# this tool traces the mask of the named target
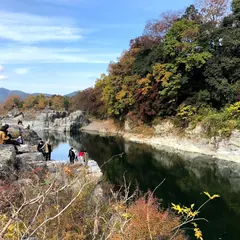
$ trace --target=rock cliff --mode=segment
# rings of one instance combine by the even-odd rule
[[[58,131],[63,132],[74,132],[79,131],[81,127],[87,125],[89,122],[85,115],[82,111],[77,111],[72,113],[68,115],[68,113],[64,111],[62,112],[48,111],[46,112],[42,112],[36,115],[36,116],[35,120],[34,120],[29,123],[32,128],[37,131],[42,130]],[[26,125],[26,120],[25,123]]]
[[[15,180],[18,178],[18,174],[26,170],[32,169],[40,162],[44,162],[43,155],[37,151],[36,145],[39,139],[36,133],[31,130],[21,129],[22,134],[24,142],[24,144],[15,147],[10,144],[0,144],[0,179],[9,180]],[[9,131],[13,137],[17,136],[19,130],[19,126],[11,126]]]

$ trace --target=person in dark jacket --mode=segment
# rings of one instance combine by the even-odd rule
[[[48,155],[48,160],[52,160],[51,159],[52,145],[50,141],[48,143],[49,154]]]
[[[40,152],[42,152],[42,148],[44,144],[43,140],[40,140],[39,144],[38,142],[37,150]]]
[[[45,154],[43,148],[44,144],[43,140],[40,140],[39,144],[38,142],[37,150],[42,153],[45,158]]]
[[[75,156],[75,154],[73,149],[72,147],[69,151],[69,155],[68,156],[70,160],[70,163],[73,164],[74,164]]]

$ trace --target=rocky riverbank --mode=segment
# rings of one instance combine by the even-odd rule
[[[29,124],[32,129],[38,132],[43,130],[61,132],[76,132],[80,130],[93,133],[105,135],[118,135],[129,141],[148,144],[160,150],[166,150],[174,152],[194,153],[200,155],[206,155],[214,158],[237,162],[240,162],[240,131],[236,130],[233,132],[229,138],[214,137],[209,139],[204,136],[202,127],[197,125],[194,129],[188,128],[181,131],[175,127],[171,121],[164,120],[155,125],[151,128],[139,129],[130,121],[126,121],[122,128],[117,127],[115,123],[111,120],[101,121],[92,121],[89,125],[89,121],[83,112],[79,111],[69,114],[66,112],[56,112],[47,110],[34,114],[34,118],[30,118],[25,115],[23,122],[26,127]],[[16,124],[18,117],[14,118],[9,118],[7,119],[3,119],[2,122],[8,122]]]
[[[29,125],[32,130],[39,132],[37,131],[42,131],[44,130],[49,131],[70,132],[74,132],[78,131],[81,127],[89,124],[89,122],[85,115],[83,111],[77,111],[70,114],[68,112],[64,111],[43,110],[43,111],[30,112],[22,113],[22,114],[14,112],[14,114],[8,113],[6,117],[1,120],[2,124],[4,123],[8,123],[12,125],[18,124],[17,123],[19,119],[21,119],[25,128]]]
[[[39,138],[35,132],[31,130],[22,129],[22,135],[24,143],[16,148],[10,144],[4,144],[0,145],[0,178],[3,179],[8,179],[6,180],[13,179],[11,180],[17,179],[18,174],[25,171],[32,170],[40,164],[45,162],[42,154],[37,151],[37,146]],[[15,125],[11,125],[9,131],[14,138],[18,137],[19,126]]]
[[[193,129],[186,129],[185,132],[177,132],[177,130],[172,123],[168,121],[164,121],[161,123],[156,125],[152,128],[145,129],[145,134],[141,133],[136,133],[135,129],[131,128],[127,122],[122,130],[117,128],[113,121],[107,120],[109,121],[94,121],[90,124],[81,128],[82,131],[90,132],[99,134],[108,135],[117,135],[121,136],[126,140],[138,143],[142,143],[150,145],[159,150],[164,150],[186,155],[187,154],[194,154],[195,158],[197,156],[205,155],[212,158],[225,160],[232,161],[240,163],[240,132],[236,130],[231,135],[229,139],[218,138],[218,137],[209,139],[202,137],[202,130],[200,125]]]
[[[52,172],[54,172],[57,166],[64,165],[68,162],[54,161],[46,161],[41,153],[37,151],[37,145],[40,139],[36,132],[32,130],[24,129],[20,126],[24,143],[16,148],[10,144],[0,144],[0,179],[13,181],[18,179],[18,176],[25,172],[33,171],[37,168],[43,168]],[[90,160],[88,164],[88,173],[95,176],[97,178],[101,177],[102,173],[99,167],[95,161]],[[18,135],[19,129],[19,125],[11,125],[9,131],[14,138]],[[78,162],[79,167],[83,166],[83,163]]]

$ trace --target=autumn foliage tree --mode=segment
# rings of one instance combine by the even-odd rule
[[[198,109],[203,106],[207,106],[220,109],[228,104],[234,103],[239,97],[239,84],[240,74],[239,59],[240,55],[239,46],[240,33],[239,0],[233,0],[232,7],[233,12],[227,16],[228,0],[198,0],[196,6],[190,5],[184,13],[176,12],[165,12],[157,19],[149,21],[146,25],[143,35],[131,40],[129,49],[124,52],[117,61],[109,63],[108,74],[102,75],[93,89],[81,92],[78,100],[74,99],[82,109],[87,109],[93,102],[89,95],[95,96],[95,91],[97,87],[98,98],[101,102],[101,108],[106,112],[104,116],[111,117],[121,120],[129,116],[142,122],[150,123],[156,117],[176,116],[182,107],[190,105],[187,109]],[[99,114],[92,110],[88,113]]]
[[[10,97],[9,95],[3,104],[3,109],[6,109],[4,110],[9,111],[15,108],[21,108],[23,103],[22,99],[19,96],[15,95],[10,95]]]
[[[209,21],[217,23],[217,22],[223,18],[226,13],[227,13],[228,9],[229,0],[196,0],[196,4],[198,8],[199,8],[202,15],[204,21],[207,22]]]

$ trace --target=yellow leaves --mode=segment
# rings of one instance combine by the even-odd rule
[[[13,231],[14,227],[13,223],[12,225],[11,223],[8,228],[8,231]]]
[[[127,213],[123,213],[122,216],[122,217],[126,219],[126,220],[131,218],[133,216],[131,214],[126,212]]]
[[[178,212],[178,214],[180,214],[184,212],[183,210],[185,209],[181,208],[181,206],[180,205],[176,205],[172,203],[171,202],[172,206],[172,209]]]
[[[26,229],[25,225],[21,222],[17,221],[15,222],[13,221],[7,228],[5,233],[4,235],[4,239],[8,239],[15,240],[19,239],[19,236],[23,234]],[[5,222],[2,222],[2,225],[6,225],[7,223],[7,217],[6,215],[1,215],[3,216],[0,216],[1,221],[2,219],[6,220]]]
[[[162,86],[165,86],[173,74],[170,72],[165,72],[165,73],[161,80],[162,82]]]
[[[153,66],[153,76],[154,76],[156,81],[158,82],[162,82],[162,86],[165,87],[172,78],[174,75],[175,70],[174,70],[172,65],[170,64],[155,64],[157,65]]]
[[[194,228],[195,236],[197,239],[203,240],[202,233],[200,229],[198,228]]]
[[[137,84],[140,85],[141,89],[141,93],[144,95],[147,95],[149,93],[149,89],[150,91],[152,87],[151,86],[151,79],[152,75],[150,74],[149,74],[145,77],[147,78],[144,78],[137,80]]]
[[[195,226],[194,227],[195,237],[198,239],[203,240],[203,236],[201,231],[198,227],[198,225],[194,222],[191,223]]]
[[[204,191],[204,193],[207,197],[208,195],[208,198],[212,200],[212,199],[216,198],[219,198],[221,196],[219,194],[215,194],[211,196],[209,193]]]
[[[184,215],[189,218],[190,216],[191,218],[196,216],[200,213],[197,211],[192,211],[193,207],[194,209],[194,204],[191,205],[191,208],[185,207],[183,206],[182,208],[180,205],[176,205],[172,203],[172,209],[178,212],[178,214],[180,214]]]
[[[128,91],[122,90],[116,94],[116,98],[117,100],[121,100],[126,96],[127,92]]]
[[[211,196],[208,192],[204,191],[204,193],[209,199],[202,204],[201,207],[198,208],[198,210],[194,211],[195,204],[191,204],[191,205],[189,208],[184,206],[182,208],[180,205],[176,205],[172,203],[172,209],[178,212],[178,214],[181,214],[183,219],[185,221],[183,225],[187,223],[189,223],[193,224],[194,228],[193,228],[195,235],[196,239],[198,239],[203,240],[203,236],[201,231],[198,226],[194,221],[197,220],[201,220],[194,218],[200,213],[199,211],[206,203],[215,198],[217,198],[221,196],[217,194],[215,194]]]

